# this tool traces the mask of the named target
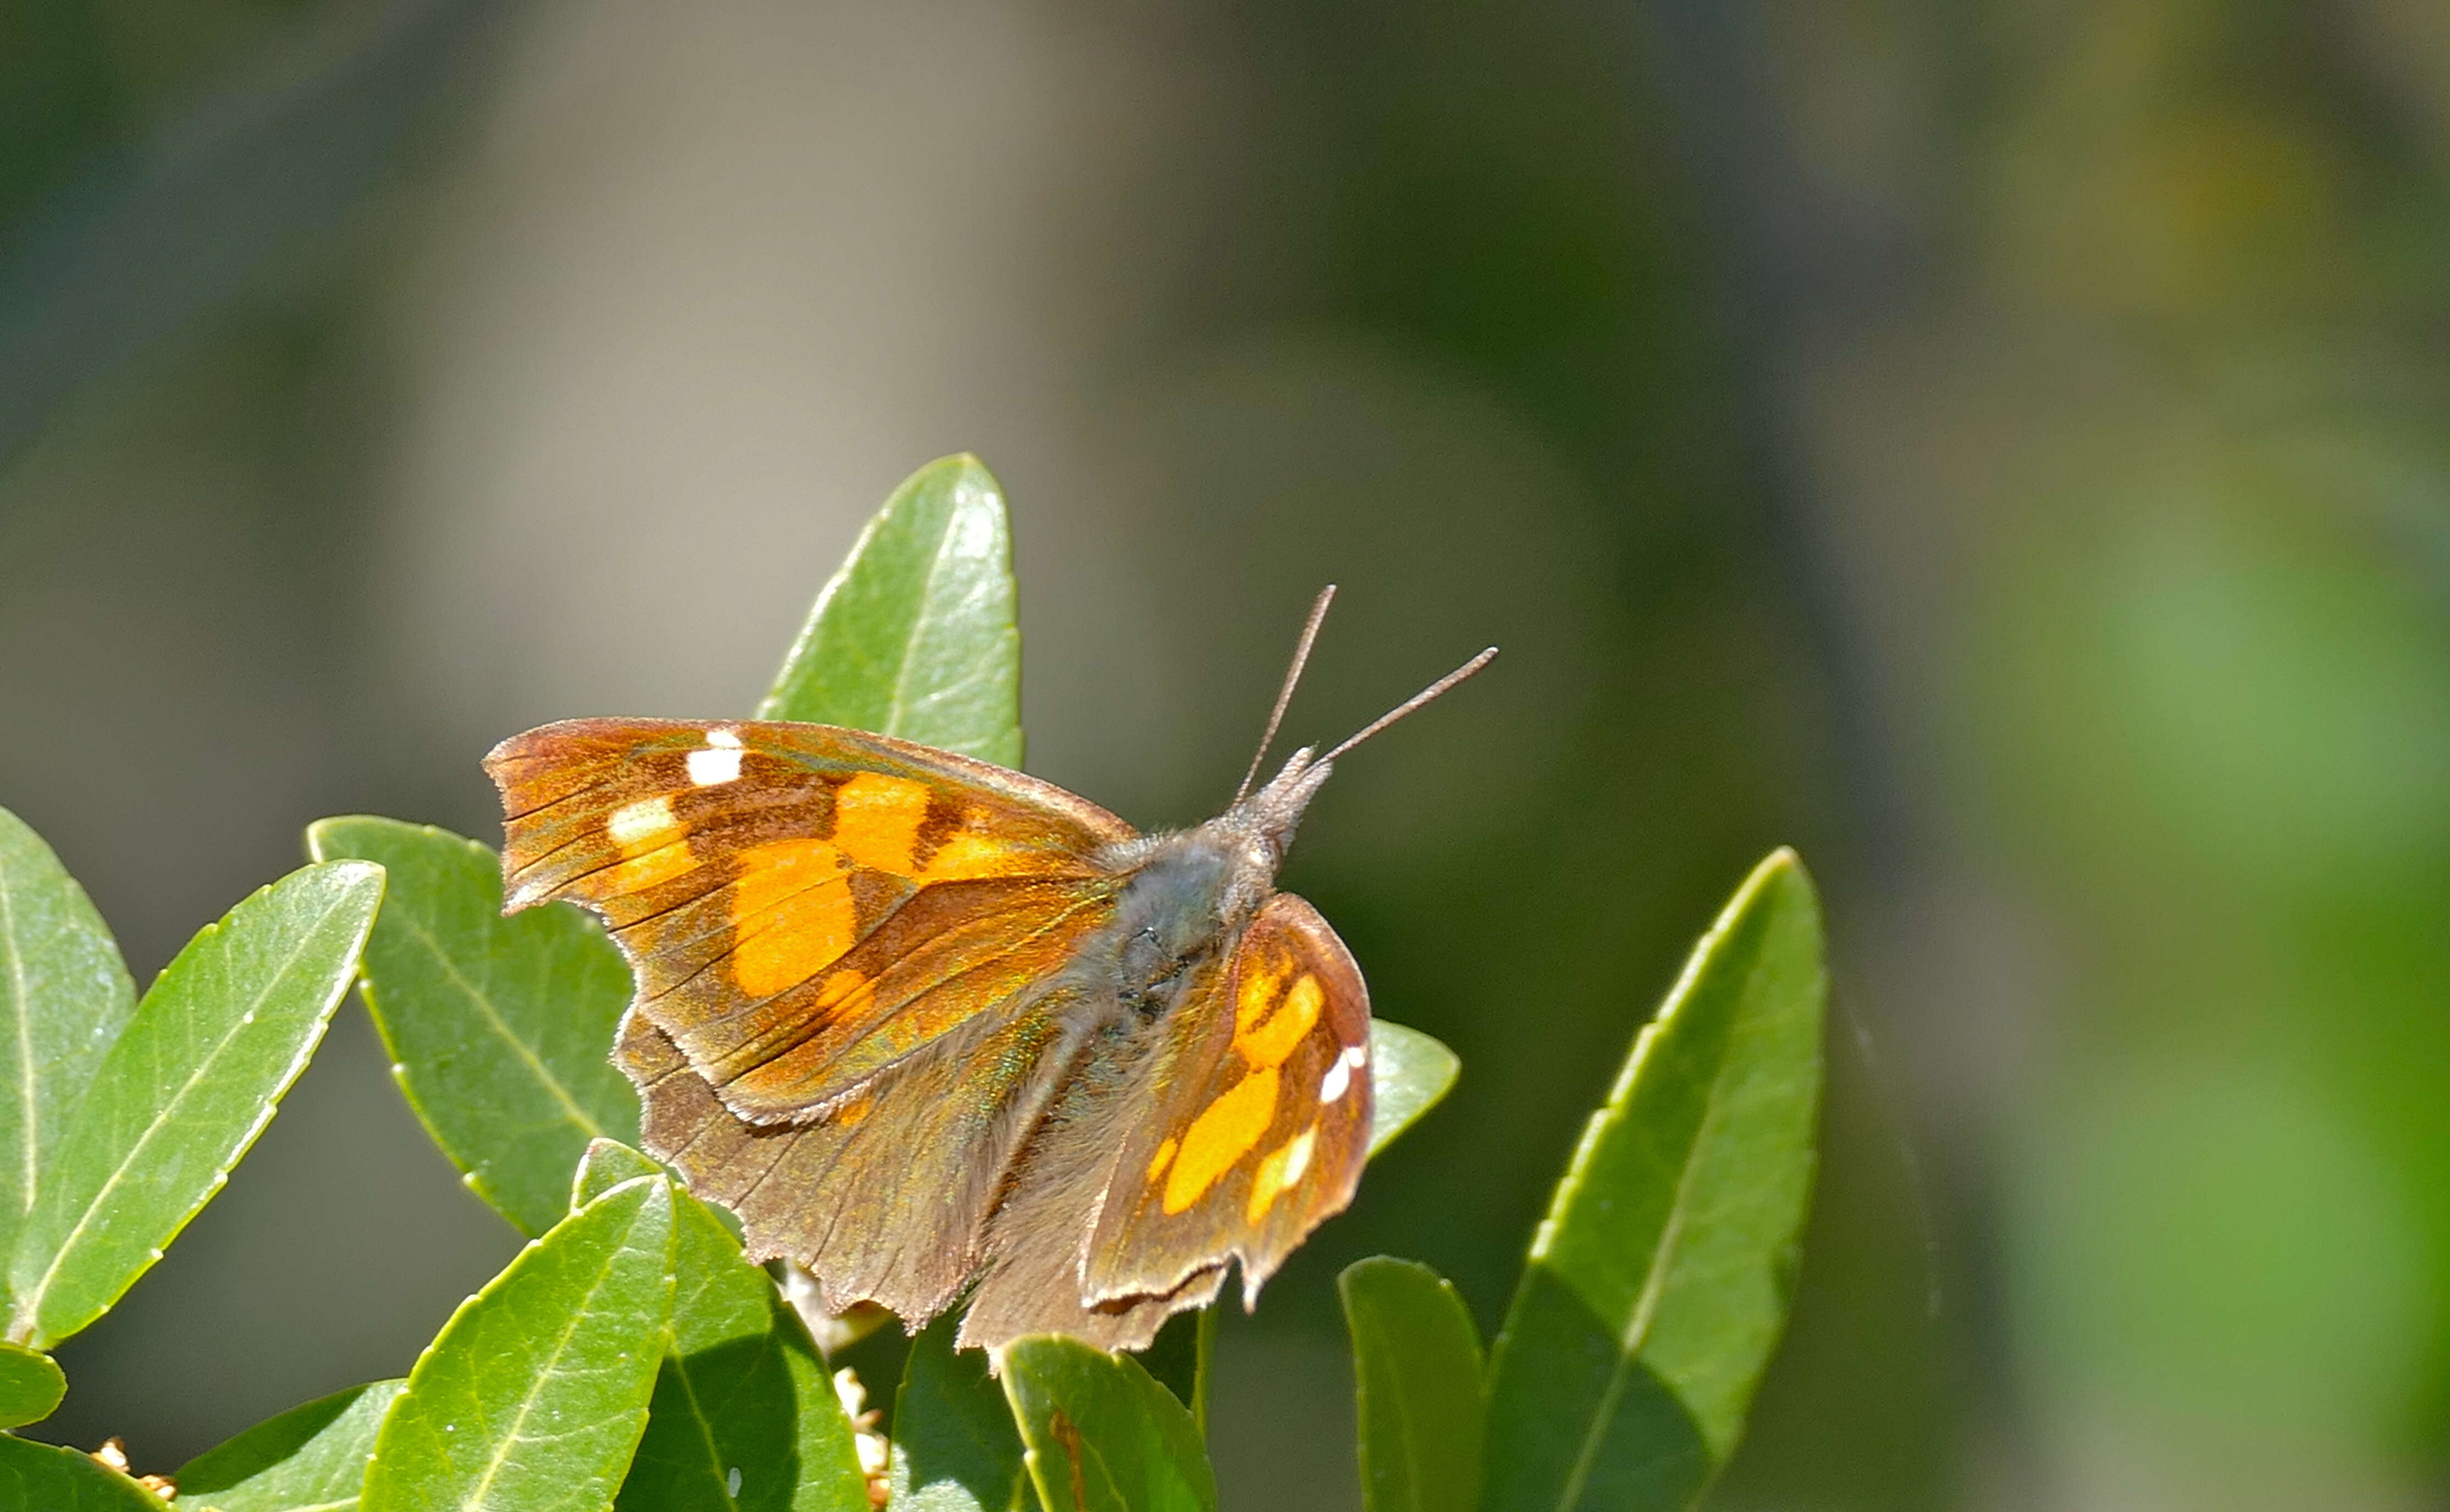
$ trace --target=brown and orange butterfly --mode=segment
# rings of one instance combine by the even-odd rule
[[[1019,772],[908,742],[826,725],[591,718],[550,725],[504,741],[486,760],[505,804],[507,909],[567,898],[602,915],[638,979],[613,1056],[643,1092],[645,1146],[741,1218],[749,1255],[798,1261],[835,1311],[872,1300],[916,1326],[969,1294],[960,1343],[991,1347],[1022,1333],[1060,1330],[1109,1348],[1143,1348],[1172,1312],[1208,1304],[1238,1261],[1246,1307],[1292,1250],[1352,1198],[1372,1127],[1368,993],[1349,952],[1312,906],[1273,883],[1301,815],[1341,754],[1487,665],[1493,648],[1323,756],[1303,748],[1267,784],[1252,788],[1334,590],[1316,601],[1249,774],[1226,813],[1187,832],[1143,835],[1096,804]]]

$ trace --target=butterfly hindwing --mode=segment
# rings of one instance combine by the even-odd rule
[[[723,1203],[739,1216],[750,1259],[792,1258],[811,1271],[830,1310],[871,1300],[910,1320],[925,1320],[950,1304],[976,1270],[985,1221],[1011,1160],[1061,1076],[1060,1025],[1043,1004],[1003,1023],[979,1022],[958,1033],[944,1053],[922,1056],[817,1123],[757,1126],[731,1116],[662,1031],[634,1012],[625,1019],[614,1058],[642,1089],[644,1144],[680,1171],[694,1194]]]
[[[1152,1053],[1166,1025],[1109,1020],[1068,1058],[1061,1093],[1016,1161],[1014,1176],[986,1231],[980,1279],[957,1335],[960,1347],[993,1347],[1025,1333],[1061,1332],[1109,1350],[1145,1348],[1174,1311],[1211,1303],[1221,1287],[1230,1262],[1222,1253],[1166,1290],[1094,1304],[1081,1296],[1080,1243],[1095,1221],[1113,1173],[1118,1143],[1153,1115],[1153,1102],[1165,1096],[1160,1058]],[[1181,999],[1199,1003],[1227,967],[1222,957],[1194,966]]]
[[[833,727],[777,723],[595,719],[547,726],[502,743],[485,763],[501,789],[506,812],[506,898],[512,909],[562,897],[600,912],[638,975],[638,1007],[734,1114],[756,1123],[808,1117],[1036,982],[1111,912],[1116,881],[1093,857],[1134,831],[1109,813],[1048,784],[942,751]]]
[[[1095,1221],[1080,1250],[1080,1293],[1091,1304],[1170,1291],[1231,1255],[1239,1262],[1246,1301],[1314,1228],[1351,1203],[1365,1162],[1371,1113],[1368,998],[1360,973],[1340,940],[1306,900],[1279,892],[1263,904],[1206,993],[1177,1008],[1141,1075],[1151,1104],[1123,1134]]]

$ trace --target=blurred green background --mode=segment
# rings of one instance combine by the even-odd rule
[[[297,860],[303,823],[359,809],[498,833],[476,757],[501,734],[568,714],[744,712],[862,518],[916,464],[967,447],[999,470],[1016,508],[1033,767],[1148,825],[1201,819],[1232,789],[1308,595],[1346,587],[1292,731],[1332,738],[1490,640],[1497,671],[1349,764],[1313,813],[1289,875],[1346,933],[1386,1015],[1444,1036],[1466,1056],[1463,1085],[1224,1338],[1215,1441],[1230,1507],[1356,1506],[1334,1269],[1386,1250],[1452,1274],[1488,1328],[1579,1121],[1718,902],[1772,843],[1802,844],[1829,895],[1838,1001],[1825,1174],[1792,1335],[1714,1507],[2125,1512],[2440,1506],[2450,1482],[2450,30],[2437,0],[1642,0],[1638,3],[833,6],[813,0],[0,0],[0,797],[55,843],[149,977],[193,928]],[[64,1350],[72,1394],[44,1433],[163,1467],[305,1396],[392,1374],[517,1242],[425,1144],[353,1010],[227,1192],[116,1313]]]

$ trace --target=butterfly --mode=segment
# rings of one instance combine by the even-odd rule
[[[916,1327],[967,1296],[958,1343],[991,1348],[1026,1332],[1065,1332],[1105,1348],[1144,1348],[1173,1312],[1212,1303],[1236,1264],[1246,1308],[1292,1250],[1354,1195],[1372,1122],[1368,994],[1352,956],[1312,904],[1274,884],[1300,818],[1341,755],[1488,665],[1493,647],[1323,755],[1300,748],[1272,780],[1254,787],[1334,591],[1314,603],[1251,768],[1224,814],[1184,832],[1143,834],[1097,804],[1020,772],[899,739],[818,724],[598,718],[554,723],[503,741],[484,761],[505,805],[505,912],[565,899],[599,913],[637,978],[612,1056],[642,1092],[644,1147],[740,1218],[748,1255],[801,1264],[832,1311],[876,1302]]]

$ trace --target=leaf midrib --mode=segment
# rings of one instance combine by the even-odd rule
[[[24,953],[17,934],[13,875],[5,863],[0,863],[0,943],[7,948],[19,1057],[21,1135],[24,1159],[23,1199],[19,1206],[19,1216],[29,1213],[39,1188],[39,1111]]]
[[[17,1328],[32,1328],[58,1271],[106,1201],[161,1131],[171,1123],[172,1115],[243,1032],[252,1026],[252,1017],[283,982],[342,903],[336,899],[301,933],[291,950],[241,1014],[230,1020],[227,1030],[190,1073],[175,1094],[167,1099],[86,1206],[78,1220],[54,1250],[51,1262],[32,1290],[19,1299]]]
[[[675,1340],[667,1356],[674,1367],[684,1392],[691,1421],[695,1424],[716,1483],[720,1486],[724,1506],[736,1510],[741,1504],[731,1486],[722,1451],[716,1441],[710,1418],[699,1397],[687,1357]]]
[[[940,526],[939,535],[919,599],[919,612],[912,621],[900,649],[892,697],[888,707],[886,727],[879,732],[898,736],[907,713],[907,689],[916,659],[915,650],[927,630],[934,612],[936,585],[958,533],[954,525],[964,507],[956,488],[951,509]]]
[[[521,1432],[549,1376],[556,1369],[572,1340],[633,1237],[644,1208],[632,1218],[630,1229],[607,1254],[594,1282],[591,1283],[580,1305],[572,1308],[542,1367],[533,1374],[531,1389],[521,1397],[509,1428],[498,1439],[476,1484],[460,1503],[463,1512],[482,1512],[487,1493],[515,1446],[521,1443]]]
[[[1667,1217],[1652,1253],[1651,1265],[1633,1314],[1621,1336],[1619,1352],[1598,1408],[1591,1415],[1570,1474],[1555,1504],[1559,1512],[1569,1512],[1578,1504],[1596,1458],[1603,1433],[1611,1420],[1664,1290],[1669,1259],[1681,1238],[1692,1182],[1701,1163],[1698,1153],[1710,1138],[1721,1112],[1726,1056],[1722,1053],[1710,1079],[1703,1115],[1682,1166]],[[1747,973],[1738,997],[1747,994],[1759,968]]]
[[[420,917],[403,910],[397,916],[404,928],[414,937],[439,966],[443,975],[476,1007],[486,1023],[512,1048],[574,1123],[591,1137],[611,1137],[543,1062],[531,1046],[518,1037],[497,1011],[490,996],[466,978]]]

